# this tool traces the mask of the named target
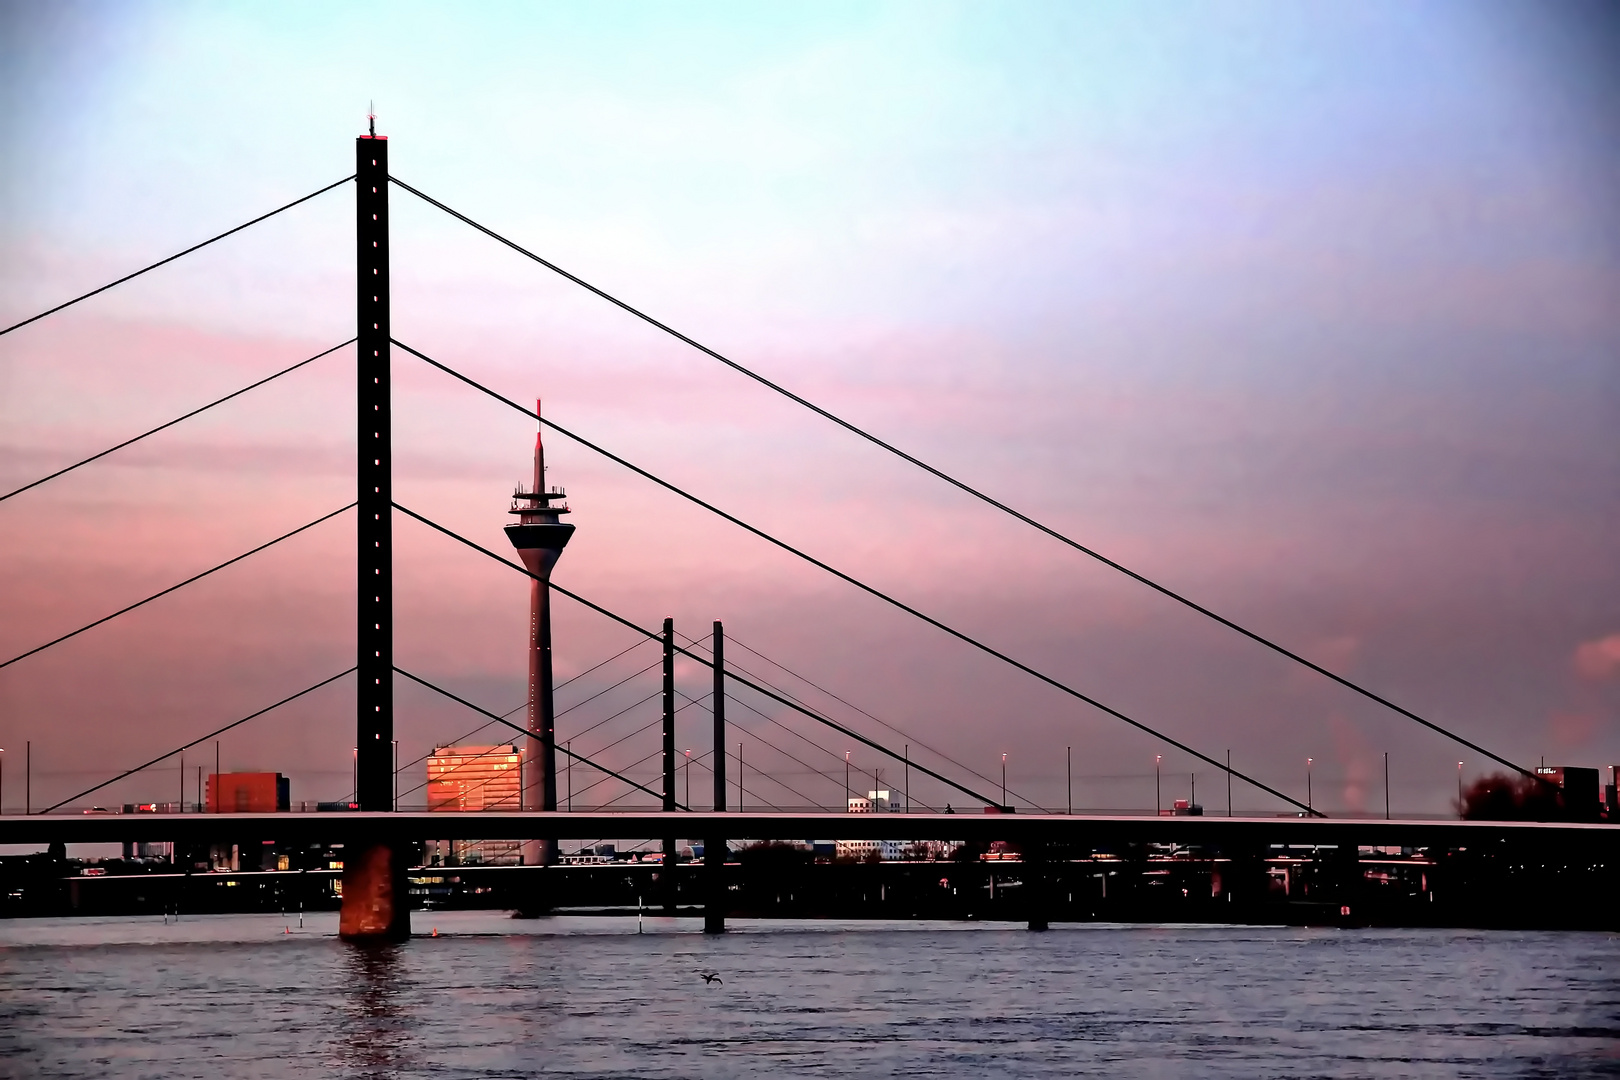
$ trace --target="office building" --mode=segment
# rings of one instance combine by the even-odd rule
[[[258,772],[235,772],[208,775],[205,801],[208,813],[264,813],[287,812],[290,806],[290,785],[287,778],[278,773]]]
[[[1571,820],[1590,821],[1599,820],[1601,807],[1598,769],[1566,766],[1562,767],[1541,766],[1535,769],[1537,776],[1550,780],[1560,788],[1562,793],[1561,800],[1565,812]]]
[[[427,809],[431,812],[517,811],[523,808],[523,768],[525,755],[514,744],[436,747],[427,760]],[[521,841],[429,841],[429,861],[444,865],[487,864],[515,865],[520,862]]]

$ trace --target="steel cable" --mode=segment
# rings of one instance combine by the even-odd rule
[[[1496,762],[1545,784],[1550,781],[1357,683],[1334,672],[1106,556],[910,454],[693,339],[392,176],[393,183],[444,212],[669,335],[863,439],[973,497],[1176,602],[1386,708]]]
[[[0,337],[5,335],[147,273],[299,205],[355,179],[355,173],[228,230],[90,291],[0,330]]]

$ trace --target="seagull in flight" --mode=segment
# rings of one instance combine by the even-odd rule
[[[706,984],[713,984],[717,983],[723,986],[724,984],[723,980],[717,972],[701,972],[699,973],[704,980]]]

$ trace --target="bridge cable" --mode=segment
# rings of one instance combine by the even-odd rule
[[[78,635],[236,563],[322,523],[356,506],[357,502],[351,502],[342,507],[239,555],[70,632],[0,663],[1,669]]]
[[[816,742],[797,730],[787,726],[774,717],[748,704],[735,696],[728,693],[727,696],[732,701],[786,732],[805,742],[812,747],[838,759],[842,760],[837,753],[821,744]],[[766,686],[797,701],[804,703],[802,699],[793,694],[766,678],[732,661],[728,660],[728,670],[737,670],[750,677],[757,680]],[[992,783],[989,779],[970,767],[966,766],[944,754],[940,754],[936,751],[937,755],[968,773],[987,783]],[[685,639],[687,643],[707,653],[712,657],[712,649],[706,646],[702,639],[694,639],[677,630],[677,635]],[[872,777],[874,786],[876,786],[879,782],[876,770],[868,770],[860,766],[856,765],[853,767],[856,772],[862,775]],[[836,777],[826,773],[821,773],[812,766],[795,757],[794,761],[812,771],[835,783],[837,782]],[[1008,788],[1009,795],[1016,795],[1019,799],[1032,807],[1039,809],[1043,809],[1032,800]],[[882,721],[878,720],[877,722],[903,735],[907,734],[894,728],[890,725],[886,724]],[[856,707],[851,705],[851,707],[872,719],[877,720],[877,718]],[[908,764],[913,763],[909,757],[900,758],[904,764]],[[732,640],[734,644],[741,644],[727,634],[728,640]],[[775,665],[792,674],[795,674],[781,665]],[[750,648],[748,651],[753,652],[763,658],[763,654],[759,654]],[[844,700],[834,695],[829,695],[842,702]],[[779,750],[779,747],[774,747],[774,744],[767,744]],[[780,752],[786,754],[785,749]],[[843,704],[849,705],[848,701]],[[742,646],[746,649],[748,646]],[[803,680],[807,682],[810,680]],[[812,686],[816,685],[811,683]]]
[[[739,675],[727,673],[728,678],[850,737],[898,761],[904,761],[903,756],[875,741],[805,706]],[[429,519],[395,502],[394,508],[534,580],[544,580],[523,567]],[[1108,712],[1218,767],[1225,768],[1217,762],[1113,710],[1094,702],[1080,693],[1003,656],[1008,662],[1034,674],[1057,687]],[[555,583],[549,583],[553,590],[625,626],[639,631],[651,639],[661,639],[661,632],[649,630]],[[986,805],[998,805],[997,802],[926,766],[913,762],[913,767]],[[1302,809],[1310,810],[1305,805],[1233,769],[1231,774]],[[674,649],[704,666],[714,668],[714,662],[677,643]],[[952,633],[996,656],[1002,655],[954,630]]]
[[[821,407],[693,339],[392,176],[391,182],[470,226],[669,335],[854,434],[981,501],[1184,606],[1394,712],[1526,776],[1547,783],[1544,778],[1399,705],[1385,697],[1310,660],[1275,641],[1245,627],[1048,526]]]
[[[493,713],[453,693],[395,665],[394,670],[409,679],[467,707],[497,723],[503,724],[525,735],[531,734],[527,729]],[[574,753],[557,744],[555,750],[662,800],[662,794],[654,791],[581,755]],[[689,808],[677,804],[678,808],[684,810]]]
[[[1150,735],[1291,804],[1313,816],[1325,816],[1313,808],[1205,754],[996,649],[847,574],[587,440],[399,342],[394,344],[582,445],[778,547],[1003,662]],[[479,546],[394,503],[394,507],[464,542]],[[834,722],[778,695],[769,695],[829,725]],[[900,761],[905,758],[859,735],[865,742]],[[529,571],[483,548],[479,549],[528,575]],[[712,663],[680,646],[681,652],[711,667]],[[947,779],[951,785],[979,799],[983,797]],[[928,774],[943,779],[941,775],[917,766]],[[988,805],[1000,805],[994,800],[985,800]],[[560,589],[575,600],[581,598]]]
[[[355,173],[208,239],[76,297],[0,330],[0,337],[149,272],[301,204],[355,179]]]
[[[757,767],[750,767],[750,774],[760,776],[802,800],[800,806],[812,808],[818,811],[825,811],[825,807],[810,796],[798,790],[775,774]],[[773,743],[756,732],[739,726],[739,733],[815,772],[813,768],[798,759],[794,755]],[[782,811],[782,808],[765,800],[755,792],[745,789],[745,793],[749,794],[771,806],[773,810]]]
[[[834,700],[850,708],[885,728],[911,741],[914,745],[926,750],[981,781],[991,784],[996,783],[991,778],[923,741],[919,738],[876,716],[744,643],[727,633],[726,639]],[[728,660],[730,665],[784,694],[788,692],[764,677]],[[1033,807],[1040,808],[1036,802],[1009,787],[1007,792]]]
[[[840,761],[844,760],[838,753],[818,743],[766,713],[752,706],[735,695],[727,693],[727,699],[805,742],[812,747],[827,753]],[[808,770],[837,786],[843,783],[835,774],[824,772],[782,748],[761,738],[755,732],[747,732],[753,737],[759,740]],[[855,773],[871,777],[874,787],[878,785],[879,781],[875,770],[869,770],[850,763]]]
[[[467,758],[463,763],[442,771],[437,779],[442,783],[444,778],[462,771],[463,768],[471,767],[482,758],[511,756],[512,747],[504,748],[498,745],[484,749],[475,755],[455,755]],[[403,797],[431,784],[435,778],[431,777],[421,783],[405,791],[398,793],[395,800],[396,806]],[[489,777],[463,790],[463,794],[471,790],[485,787],[498,777]],[[480,731],[492,725],[487,723],[474,730]],[[431,811],[430,802],[424,805]],[[486,805],[480,808],[486,810],[491,808]],[[521,804],[516,809],[522,809]]]
[[[727,691],[726,698],[764,720],[807,744],[811,747],[832,756],[841,763],[846,761],[838,752],[826,747],[803,733],[786,725],[776,718],[758,709]],[[811,772],[835,784],[840,782],[834,774],[823,772],[775,744],[765,743]],[[861,776],[871,777],[874,785],[878,783],[877,771],[867,769],[849,762],[854,773]],[[739,730],[765,742],[756,732],[742,726],[741,722],[731,722]],[[713,712],[708,706],[702,706],[707,711]]]
[[[635,649],[648,643],[643,639],[635,642],[629,647],[589,668],[557,684],[555,689],[559,690],[576,680],[590,674]],[[491,726],[493,722],[486,722],[447,743],[437,744],[441,746],[453,746]],[[395,770],[396,776],[408,769],[427,760],[432,754],[431,749],[428,754],[420,756]],[[526,701],[501,715],[509,717],[528,706]],[[420,784],[400,794],[400,798],[419,789],[426,784]],[[560,716],[592,699],[586,699],[558,714]],[[351,797],[342,801],[353,801]]]
[[[660,697],[662,693],[660,689],[654,691],[643,698],[631,704],[587,727],[572,733],[568,736],[569,740],[582,738],[591,732],[623,716],[633,710]],[[659,667],[663,664],[661,660],[653,667]]]
[[[841,783],[835,775],[824,772],[790,752],[764,738],[757,733],[739,725],[738,729],[766,746],[832,784],[836,787]],[[728,699],[806,742],[813,747],[837,757],[836,752],[824,747],[741,700],[734,695],[727,693]],[[766,773],[765,775],[819,809],[825,809],[821,804],[811,801],[809,797]],[[856,766],[856,771],[872,775],[874,787],[877,783],[876,775]]]
[[[357,670],[355,666],[342,671],[244,717],[206,734],[106,781],[80,792],[45,809],[32,812],[36,814],[45,814],[130,776],[196,745],[204,742],[325,686]]]
[[[177,424],[292,372],[356,341],[353,337],[340,344],[290,366],[149,430],[101,451],[84,459],[0,496],[0,502],[52,480]]]

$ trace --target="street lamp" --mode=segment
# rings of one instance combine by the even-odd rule
[[[1156,816],[1162,814],[1161,779],[1161,769],[1162,755],[1155,755],[1155,808]]]
[[[846,813],[850,808],[851,791],[850,784],[850,763],[851,751],[846,751]]]
[[[1457,775],[1458,791],[1458,808],[1459,818],[1463,813],[1463,768],[1464,762],[1459,760],[1457,764],[1458,771]]]
[[[689,766],[691,757],[691,749],[684,750],[685,758],[683,765],[683,773],[685,796],[684,801],[689,810],[691,806]]]
[[[1001,754],[1001,783],[1002,807],[1005,808],[1007,804],[1006,789],[1006,767],[1007,753]]]
[[[4,813],[3,792],[3,761],[4,749],[0,747],[0,814]]]
[[[1312,785],[1312,770],[1313,758],[1307,757],[1307,804],[1308,810],[1313,810]]]

